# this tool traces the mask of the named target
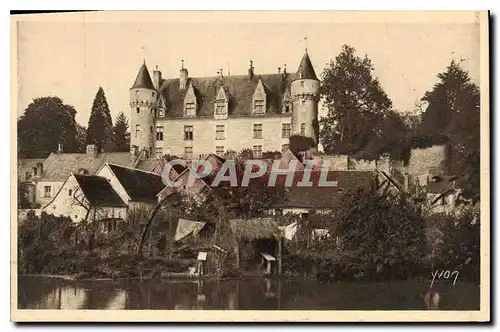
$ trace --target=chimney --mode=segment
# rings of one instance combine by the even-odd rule
[[[61,143],[58,144],[58,149],[57,153],[62,153],[63,151],[63,144]]]
[[[181,60],[180,80],[179,87],[180,90],[183,90],[187,88],[187,82],[189,77],[188,74],[188,70],[184,68],[184,60]]]
[[[86,148],[86,153],[87,155],[92,157],[95,158],[97,157],[98,153],[96,146],[93,144],[91,145],[87,145]]]
[[[162,78],[162,74],[160,70],[159,70],[157,65],[155,69],[153,72],[153,83],[156,90],[159,91],[160,86]]]
[[[278,67],[278,73],[281,73],[281,67]]]
[[[248,70],[248,77],[250,81],[253,79],[254,73],[253,61],[251,59],[250,62],[250,66]]]

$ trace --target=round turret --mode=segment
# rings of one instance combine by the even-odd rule
[[[145,63],[141,67],[134,83],[130,91],[130,109],[131,107],[130,119],[131,127],[130,150],[132,154],[145,150],[148,156],[150,156],[153,148],[154,140],[155,103],[157,98],[157,94]]]
[[[298,68],[296,76],[291,83],[290,90],[293,104],[292,113],[292,134],[304,136],[312,138],[317,146],[319,133],[318,116],[318,108],[320,83],[316,75],[308,54],[305,53]]]

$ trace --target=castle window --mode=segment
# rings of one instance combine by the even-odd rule
[[[216,155],[222,156],[224,153],[224,146],[216,146]]]
[[[305,105],[305,101],[303,98],[301,101],[301,105],[304,106]]]
[[[191,102],[185,104],[185,116],[191,117],[196,115],[195,112],[195,103]]]
[[[289,144],[283,144],[282,147],[282,153],[286,152],[289,148]]]
[[[225,109],[226,107],[226,105],[225,100],[217,100],[216,103],[216,115],[222,115],[226,113]]]
[[[253,157],[256,158],[261,158],[262,156],[262,145],[254,145],[253,148]]]
[[[140,125],[136,125],[135,128],[135,137],[136,139],[139,135],[140,131]]]
[[[300,128],[300,134],[304,136],[305,134],[305,123],[301,123]]]
[[[157,111],[157,117],[164,117],[164,112],[163,108],[159,108]]]
[[[282,138],[289,138],[291,134],[291,124],[287,123],[289,124],[282,124]]]
[[[155,95],[154,91],[153,93],[152,91],[152,97],[156,96]]]
[[[51,191],[52,187],[50,186],[44,186],[44,198],[48,198],[52,197],[52,193]]]
[[[285,113],[290,113],[290,106],[287,102],[287,104],[285,104]]]
[[[136,109],[137,114],[141,113],[140,112],[140,108],[138,106]]]
[[[255,100],[254,103],[254,113],[257,114],[263,114],[265,113],[264,104],[264,100]]]
[[[256,139],[262,139],[262,136],[263,128],[262,124],[254,124],[253,129],[253,138]]]
[[[184,157],[187,161],[187,159],[192,159],[193,153],[193,148],[191,147],[185,147],[184,152]]]
[[[157,126],[156,129],[156,140],[159,141],[163,141],[163,126]]]
[[[155,154],[158,158],[159,157],[163,156],[163,148],[161,147],[156,147],[155,150]]]
[[[189,125],[185,126],[184,127],[184,140],[193,140],[193,136],[194,129],[193,131],[193,126]]]
[[[300,86],[303,87],[304,87],[304,81],[300,81]]]
[[[216,125],[216,140],[224,140],[225,138],[225,125]]]

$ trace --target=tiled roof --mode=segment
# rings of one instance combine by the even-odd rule
[[[266,90],[267,98],[266,106],[267,104],[266,115],[259,116],[275,116],[282,113],[283,105],[283,95],[294,75],[288,74],[268,74],[259,76],[255,74],[251,80],[247,75],[227,76],[222,78],[215,77],[190,78],[188,84],[192,84],[197,98],[197,117],[213,117],[215,99],[221,85],[223,85],[229,97],[228,116],[251,116],[253,95],[260,78]],[[183,117],[184,95],[185,91],[179,91],[179,78],[163,80],[160,86],[160,98],[164,98],[167,109],[165,117],[169,118]]]
[[[149,172],[153,172],[153,173],[161,175],[162,168],[163,164],[161,159],[143,159],[145,160],[140,160],[135,167],[137,169]]]
[[[155,89],[153,84],[149,73],[145,63],[143,63],[138,73],[134,83],[131,89],[138,88],[145,88],[154,90]]]
[[[120,197],[112,187],[107,179],[103,177],[92,175],[85,175],[73,174],[78,183],[83,193],[89,202],[92,206],[107,207],[122,207],[127,206]]]
[[[150,202],[156,202],[156,195],[165,187],[160,176],[156,174],[113,164],[108,165],[129,196],[133,201]]]
[[[287,208],[332,208],[341,207],[343,203],[343,196],[345,193],[359,189],[368,189],[373,183],[375,176],[373,172],[369,171],[330,171],[327,176],[328,181],[338,181],[337,187],[321,187],[317,185],[319,178],[319,172],[312,172],[311,181],[314,185],[311,187],[297,187],[295,180],[293,185],[287,189],[286,199],[276,207]],[[297,180],[303,178],[300,171],[296,175]]]
[[[59,180],[63,181],[72,173],[79,173],[79,169],[84,169],[91,175],[95,174],[105,162],[126,166],[131,166],[133,163],[133,156],[127,152],[107,152],[101,153],[95,158],[91,155],[84,153],[53,153],[44,161],[44,169],[42,179],[47,180]]]
[[[296,79],[313,79],[317,80],[317,77],[314,69],[308,54],[306,53],[305,53],[302,59],[296,74]]]

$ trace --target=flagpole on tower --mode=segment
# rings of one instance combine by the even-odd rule
[[[308,50],[308,46],[307,39],[309,37],[305,36],[307,37],[304,37],[305,43],[305,52],[307,55]]]

